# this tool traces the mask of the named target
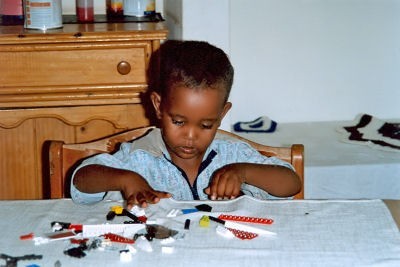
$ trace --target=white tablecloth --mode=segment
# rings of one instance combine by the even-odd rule
[[[390,266],[400,266],[400,233],[384,203],[378,200],[342,201],[338,200],[324,201],[309,200],[299,201],[260,201],[245,196],[236,200],[220,202],[203,202],[213,207],[211,214],[217,217],[220,213],[247,216],[265,217],[275,220],[272,225],[254,225],[278,234],[274,237],[259,236],[253,240],[227,239],[216,234],[215,229],[217,224],[212,222],[209,228],[201,228],[198,223],[201,216],[208,213],[198,212],[167,219],[166,215],[173,209],[192,208],[200,202],[181,202],[165,199],[158,204],[149,206],[145,214],[152,220],[158,219],[163,225],[182,232],[185,220],[191,218],[191,226],[184,238],[167,245],[174,248],[174,252],[170,254],[162,254],[160,240],[152,240],[153,252],[138,251],[129,264],[119,262],[119,251],[90,251],[86,257],[79,259],[64,255],[63,251],[70,245],[68,241],[55,241],[37,246],[30,240],[21,241],[18,236],[32,232],[37,236],[51,231],[50,222],[55,221],[89,224],[106,223],[105,217],[111,206],[118,204],[114,202],[104,202],[91,206],[78,206],[67,200],[0,201],[1,229],[0,252],[14,256],[20,256],[26,254],[39,254],[44,256],[42,260],[20,262],[18,266],[25,266],[31,263],[35,263],[41,266],[53,266],[58,259],[63,266],[186,266],[241,266]],[[122,217],[116,217],[112,223],[117,223],[127,219]]]
[[[246,138],[264,144],[274,146],[286,146],[296,143],[305,144],[305,199],[400,199],[400,152],[393,152],[374,149],[365,145],[351,144],[340,141],[341,137],[336,128],[353,125],[354,121],[332,121],[326,122],[282,123],[277,125],[277,130],[273,133],[236,133]]]

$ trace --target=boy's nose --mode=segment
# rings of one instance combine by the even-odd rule
[[[186,139],[189,140],[194,140],[196,136],[196,132],[195,127],[187,127],[186,132]]]

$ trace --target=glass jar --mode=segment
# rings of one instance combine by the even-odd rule
[[[80,22],[93,22],[94,20],[94,1],[92,0],[76,0],[76,12],[77,20]]]
[[[107,17],[122,17],[123,15],[123,0],[106,0],[106,11]]]
[[[0,0],[0,15],[2,19],[2,25],[20,25],[24,24],[23,6],[22,1],[23,0]]]

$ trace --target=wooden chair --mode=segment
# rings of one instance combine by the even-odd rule
[[[86,158],[96,154],[107,152],[109,153],[117,150],[120,143],[133,140],[145,134],[154,127],[145,127],[128,131],[98,140],[91,142],[76,144],[66,144],[61,141],[49,141],[49,147],[50,191],[50,199],[69,197],[70,178],[74,169]],[[302,191],[293,197],[296,199],[304,199],[304,146],[300,144],[295,144],[290,147],[272,147],[259,144],[238,136],[232,133],[221,130],[219,132],[238,139],[245,141],[266,156],[275,156],[292,164],[302,181]]]

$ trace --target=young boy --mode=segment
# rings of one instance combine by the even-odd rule
[[[101,154],[88,159],[75,171],[71,185],[71,195],[74,201],[80,203],[92,203],[102,200],[109,191],[121,192],[126,200],[128,209],[136,204],[144,208],[150,203],[156,203],[162,198],[172,197],[178,200],[209,199],[213,200],[232,199],[244,194],[263,199],[294,196],[301,189],[301,183],[297,175],[289,164],[274,157],[264,157],[247,144],[236,140],[223,140],[216,134],[222,119],[232,106],[228,99],[233,80],[233,68],[226,54],[220,49],[205,42],[193,41],[167,41],[160,48],[160,63],[159,78],[150,96],[160,126],[145,136],[131,143],[122,144],[120,150],[113,155]]]

